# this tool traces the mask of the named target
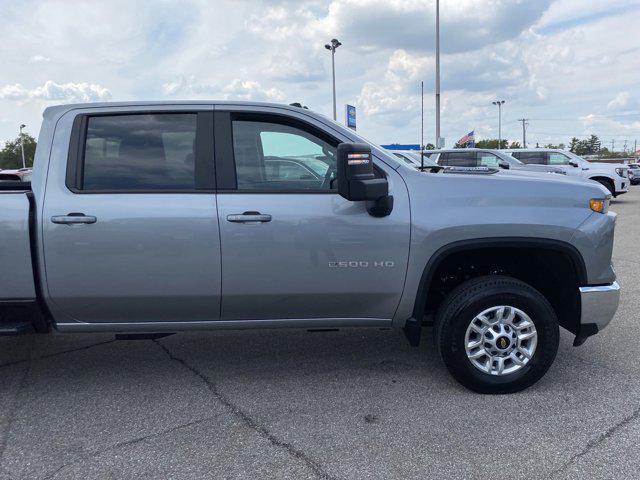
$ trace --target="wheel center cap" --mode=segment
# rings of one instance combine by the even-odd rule
[[[503,350],[508,348],[510,346],[511,342],[509,338],[505,336],[499,336],[496,341],[496,345],[498,348]]]

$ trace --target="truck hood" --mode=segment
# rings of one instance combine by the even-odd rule
[[[517,167],[512,167],[511,170],[520,170],[536,172],[551,172],[559,174],[564,174],[564,171],[560,168],[552,166],[544,165],[527,164]]]
[[[426,189],[447,192],[445,196],[456,201],[470,201],[474,203],[498,204],[504,207],[532,206],[537,205],[547,207],[574,206],[589,211],[589,200],[595,198],[605,198],[610,192],[603,186],[596,182],[570,176],[552,173],[517,170],[488,170],[483,173],[475,172],[441,171],[437,173],[423,172],[412,169],[401,169],[411,196],[413,191],[422,191]]]

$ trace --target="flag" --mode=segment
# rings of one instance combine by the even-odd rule
[[[458,140],[457,144],[461,146],[469,144],[471,144],[472,145],[467,145],[472,147],[476,144],[475,143],[474,131],[471,131],[460,139],[461,140]]]

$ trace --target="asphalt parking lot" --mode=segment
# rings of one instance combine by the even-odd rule
[[[609,328],[577,349],[571,346],[572,336],[563,331],[557,360],[544,379],[527,391],[507,396],[482,396],[463,389],[448,374],[427,340],[419,349],[411,348],[399,333],[375,330],[344,330],[339,332],[267,331],[180,334],[154,341],[115,341],[112,335],[75,335],[0,337],[0,479],[183,478],[397,479],[512,478],[640,478],[640,364],[638,327],[640,263],[636,245],[640,236],[640,187],[634,187],[611,206],[619,214],[614,255],[615,266],[623,289],[621,307]]]

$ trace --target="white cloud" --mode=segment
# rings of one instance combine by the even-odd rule
[[[187,78],[182,76],[163,84],[163,92],[169,96],[184,96],[209,97],[213,95],[217,98],[228,100],[246,100],[280,102],[286,100],[286,95],[280,90],[274,87],[268,88],[263,88],[259,82],[251,80],[245,80],[235,79],[221,87],[213,83],[198,83],[193,76]]]
[[[34,55],[29,58],[29,62],[32,63],[45,63],[50,62],[50,58],[47,57],[42,55]]]
[[[0,99],[5,99],[21,101],[34,99],[38,100],[68,102],[81,102],[104,101],[111,99],[111,93],[105,88],[97,84],[79,83],[69,83],[59,84],[49,80],[41,86],[31,89],[27,89],[21,84],[17,83],[0,87]]]
[[[618,93],[607,105],[607,109],[612,110],[620,110],[625,108],[629,106],[630,102],[630,96],[628,92],[624,91]]]

